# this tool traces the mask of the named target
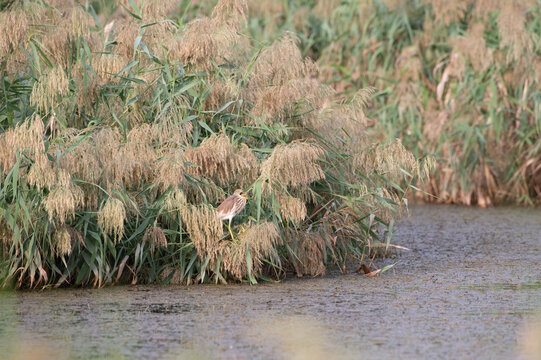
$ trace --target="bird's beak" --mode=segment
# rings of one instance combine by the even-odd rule
[[[242,193],[241,196],[247,200],[249,199],[247,194],[246,193]]]

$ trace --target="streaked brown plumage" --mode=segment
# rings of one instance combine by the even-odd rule
[[[242,189],[237,189],[231,196],[227,198],[218,206],[217,211],[218,216],[220,220],[229,220],[228,227],[229,231],[233,239],[233,235],[231,231],[231,222],[234,217],[243,210],[246,204],[248,198]]]

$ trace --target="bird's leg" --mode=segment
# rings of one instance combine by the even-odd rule
[[[231,227],[231,223],[232,219],[229,219],[228,229],[230,233],[232,240],[235,241],[235,239],[232,232]]]

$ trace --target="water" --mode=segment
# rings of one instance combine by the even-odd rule
[[[0,358],[39,359],[43,358],[90,359],[166,359],[217,358],[244,359],[261,358],[290,359],[373,358],[509,359],[519,356],[521,348],[534,347],[537,338],[541,344],[541,329],[533,322],[541,312],[541,209],[502,208],[485,210],[443,206],[419,206],[411,209],[411,216],[398,223],[393,243],[411,248],[392,258],[375,260],[379,267],[399,261],[397,265],[381,276],[370,278],[356,274],[341,275],[333,273],[323,278],[307,279],[290,279],[281,283],[266,283],[255,286],[235,285],[113,287],[104,289],[60,290],[37,292],[0,293]],[[530,332],[526,324],[535,324]]]

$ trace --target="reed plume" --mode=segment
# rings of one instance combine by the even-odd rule
[[[153,252],[154,247],[167,247],[168,242],[164,232],[161,228],[156,226],[152,226],[147,229],[144,234],[142,240],[143,243],[148,243],[151,248],[151,252]]]
[[[255,278],[262,272],[263,266],[263,259],[268,258],[272,253],[276,246],[280,244],[280,237],[275,224],[270,222],[264,222],[251,226],[239,234],[239,238],[237,242],[221,242],[221,254],[223,258],[223,268],[236,279],[241,280],[247,277],[250,272]],[[248,264],[246,259],[248,251],[251,259],[251,264]]]
[[[457,22],[463,17],[466,10],[471,0],[458,0],[450,2],[443,0],[424,0],[432,5],[435,17],[435,21],[441,21],[444,25],[448,25],[452,22]]]
[[[184,211],[184,208],[187,204],[186,196],[182,191],[178,189],[174,189],[174,190],[168,193],[163,202],[164,208],[167,212],[177,212]]]
[[[67,95],[69,91],[69,81],[67,76],[63,69],[59,66],[55,66],[50,72],[45,75],[41,81],[35,83],[30,97],[30,101],[36,104],[39,111],[46,112],[50,111],[58,105],[60,97]]]
[[[147,124],[134,127],[127,135],[127,141],[123,144],[121,144],[114,160],[114,164],[115,180],[123,183],[125,187],[130,188],[132,187],[137,188],[144,182],[150,179],[154,170],[157,157],[153,147],[153,138],[152,136],[153,128]]]
[[[128,63],[126,59],[120,56],[108,55],[99,55],[92,58],[92,67],[98,77],[100,84],[110,84],[114,83],[115,75],[121,71]]]
[[[181,208],[180,211],[183,220],[185,224],[191,240],[195,246],[195,247],[202,260],[203,259],[208,256],[214,261],[217,258],[219,249],[218,245],[223,234],[223,227],[222,222],[218,217],[214,208],[204,204],[200,205],[189,205]]]
[[[71,12],[71,18],[69,22],[71,26],[70,33],[72,35],[76,38],[84,35],[88,33],[88,28],[92,25],[93,21],[92,16],[80,7],[74,7]]]
[[[167,1],[155,0],[134,0],[133,3],[137,8],[140,12],[142,16],[145,21],[158,19],[162,19],[173,12],[179,7],[180,1],[176,0]],[[132,6],[128,0],[116,0],[119,4],[129,9],[135,10]]]
[[[84,244],[81,234],[75,229],[69,226],[63,225],[56,229],[54,236],[55,248],[56,254],[60,256],[69,256],[72,252],[73,247],[78,243],[80,244]]]
[[[408,151],[404,147],[398,138],[392,143],[385,146],[376,146],[362,154],[355,159],[356,166],[365,168],[366,173],[378,172],[389,179],[394,183],[397,183],[404,178],[404,171],[421,178],[424,174],[421,174],[424,170],[414,156]]]
[[[197,147],[187,149],[185,153],[186,160],[195,165],[188,168],[187,170],[190,175],[198,177],[204,176],[216,181],[220,185],[224,186],[237,184],[242,185],[247,184],[254,180],[257,173],[259,163],[251,151],[246,145],[234,146],[228,136],[223,135],[213,135],[207,138]]]
[[[116,49],[116,53],[126,58],[131,59],[134,54],[134,49],[135,39],[139,36],[141,31],[140,26],[136,23],[132,21],[128,20],[119,21],[119,25],[115,28],[117,28],[116,40],[117,44]]]
[[[240,39],[234,29],[230,27],[228,23],[223,24],[216,18],[200,18],[193,20],[187,24],[181,38],[172,49],[171,56],[185,64],[190,64],[203,71],[210,71],[214,69],[215,63],[219,64],[226,60],[231,58],[236,46]]]
[[[314,137],[313,133],[317,134],[317,138],[323,138],[328,143],[348,153],[357,153],[366,147],[368,142],[368,137],[366,128],[368,120],[364,110],[366,101],[374,91],[370,88],[366,88],[358,91],[349,102],[339,101],[327,101],[320,106],[317,111],[303,119],[302,124],[303,129],[309,130],[301,134],[304,137]],[[325,89],[326,96],[332,97],[336,94],[330,89]]]
[[[118,242],[124,236],[124,223],[126,219],[126,210],[122,201],[113,197],[109,197],[105,202],[100,210],[99,210],[97,218],[98,225],[105,235],[111,235],[115,242]]]
[[[37,165],[43,168],[48,160],[45,155],[45,141],[44,134],[45,130],[42,118],[36,115],[32,118],[12,128],[0,135],[0,163],[2,166],[2,175],[4,175],[13,168],[17,160],[17,156],[23,153],[30,159],[39,164]],[[24,174],[24,170],[19,174]]]
[[[515,61],[520,61],[523,56],[532,52],[533,48],[533,43],[530,34],[526,29],[526,15],[525,17],[526,6],[520,2],[509,2],[505,1],[503,5],[500,13],[498,17],[498,25],[500,30],[502,47],[508,47],[512,50],[508,52],[508,62]]]
[[[20,46],[25,46],[27,36],[30,24],[25,13],[22,9],[16,8],[16,9],[0,12],[0,57],[5,58]]]
[[[181,150],[172,150],[160,160],[156,170],[155,181],[163,191],[170,187],[176,188],[181,185],[185,188],[188,184],[185,175],[187,171],[186,161],[184,154]]]
[[[286,194],[282,194],[279,192],[277,192],[277,202],[279,207],[279,211],[283,219],[291,221],[294,223],[298,223],[306,218],[307,214],[307,209],[304,200]]]
[[[246,21],[246,16],[248,9],[247,1],[243,0],[219,0],[216,5],[213,9],[212,14],[212,18],[219,24],[226,24],[230,27],[238,31],[242,30],[242,27]]]
[[[245,95],[253,104],[252,112],[267,123],[283,119],[299,104],[303,104],[306,111],[314,107],[321,101],[323,94],[320,85],[315,78],[318,72],[317,66],[311,61],[303,58],[297,46],[298,40],[293,34],[287,34],[280,39],[276,41],[269,47],[265,48],[257,58],[250,76]]]
[[[84,194],[81,188],[70,182],[66,183],[61,183],[54,187],[43,201],[43,205],[49,216],[50,221],[56,220],[59,224],[63,224],[68,220],[73,219],[75,215],[75,210],[84,205]]]
[[[297,141],[286,145],[280,144],[275,147],[272,153],[261,165],[261,178],[265,180],[270,185],[276,182],[285,186],[298,187],[306,186],[314,182],[325,178],[325,174],[318,163],[318,159],[323,158],[324,152],[320,147],[314,144]]]
[[[485,30],[483,23],[475,23],[468,32],[468,36],[461,38],[457,38],[454,42],[453,52],[465,57],[469,60],[476,71],[480,73],[484,71],[487,67],[491,65],[493,60],[492,51],[486,47],[486,43],[483,35]]]

